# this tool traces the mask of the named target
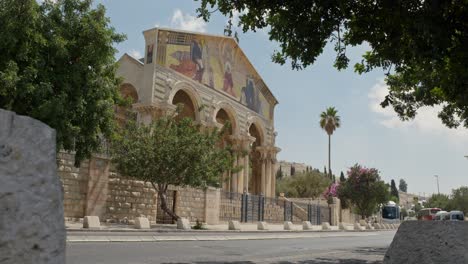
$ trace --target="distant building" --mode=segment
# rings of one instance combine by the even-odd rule
[[[283,177],[288,177],[293,176],[299,173],[303,173],[309,170],[312,170],[312,166],[310,166],[304,163],[291,162],[285,161],[278,161],[276,169],[276,174],[281,173]]]

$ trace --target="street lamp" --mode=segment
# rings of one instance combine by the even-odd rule
[[[435,178],[436,176],[437,184],[438,193],[440,196],[439,183],[439,176],[438,175],[434,175]]]

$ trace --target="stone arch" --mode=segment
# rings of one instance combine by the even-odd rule
[[[131,110],[133,106],[120,106],[116,105],[114,109],[115,109],[115,116],[117,120],[118,124],[122,125],[129,119],[135,119],[136,121],[136,114]],[[138,102],[139,98],[138,93],[136,89],[132,84],[128,83],[123,83],[120,87],[119,91],[121,96],[125,99],[130,99],[130,101],[132,105]]]
[[[132,104],[136,103],[140,100],[139,99],[138,93],[136,89],[132,84],[128,83],[123,83],[120,87],[120,94],[125,98],[130,98],[132,102]]]
[[[189,84],[185,82],[180,82],[175,85],[169,97],[169,103],[176,105],[180,103],[184,105],[184,109],[182,111],[179,116],[182,117],[192,117],[195,121],[199,122],[201,119],[199,110],[202,102],[201,98],[193,87]]]
[[[238,120],[235,109],[229,104],[225,102],[220,102],[222,103],[217,104],[213,115],[213,119],[212,121],[216,123],[220,123],[217,116],[220,114],[226,115],[231,124],[231,134],[234,135],[238,135],[239,133],[239,129]]]
[[[253,124],[258,132],[258,138],[259,142],[257,142],[257,146],[263,146],[266,144],[265,139],[266,141],[266,136],[265,131],[262,120],[258,117],[254,116],[252,116],[248,118],[247,127],[247,131],[250,135],[251,136],[250,130],[252,127]]]
[[[262,193],[262,184],[266,184],[262,180],[262,172],[262,168],[264,171],[264,162],[262,154],[259,150],[265,144],[264,139],[264,131],[262,127],[259,122],[254,121],[249,123],[248,130],[249,135],[256,139],[251,145],[251,150],[249,155],[251,166],[250,176],[248,186],[249,190],[254,194],[258,194]]]

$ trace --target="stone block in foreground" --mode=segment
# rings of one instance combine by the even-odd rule
[[[186,218],[179,218],[177,221],[177,229],[188,230],[192,229],[191,228],[191,226],[189,220]]]
[[[233,220],[229,220],[228,225],[228,230],[241,230],[240,223],[239,221]]]
[[[65,244],[66,238],[62,200],[63,196],[61,184],[57,174],[56,159],[56,143],[55,130],[37,120],[0,109],[0,260],[1,264],[60,264],[65,263]]]
[[[83,220],[83,228],[95,229],[99,229],[100,227],[100,221],[98,216],[85,216]]]
[[[135,220],[135,228],[138,229],[148,229],[150,228],[150,224],[148,218],[144,217],[137,217]]]
[[[406,221],[401,224],[384,258],[384,264],[443,263],[468,263],[468,222],[462,221]]]
[[[261,221],[260,220],[257,224],[257,229],[260,230],[268,230],[269,228],[267,222]]]

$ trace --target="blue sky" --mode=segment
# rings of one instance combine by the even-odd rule
[[[336,106],[342,119],[342,127],[338,129],[332,137],[332,169],[337,175],[356,163],[379,169],[384,180],[388,182],[392,179],[398,180],[403,177],[407,182],[409,192],[426,194],[437,192],[435,174],[439,175],[441,192],[450,193],[451,189],[468,184],[468,159],[463,157],[468,154],[468,130],[452,130],[445,128],[437,118],[437,109],[423,108],[417,118],[410,122],[400,122],[391,109],[380,109],[379,102],[386,94],[383,71],[379,70],[363,75],[358,75],[351,69],[340,72],[333,68],[334,52],[332,46],[328,45],[324,52],[313,65],[302,71],[291,70],[290,64],[282,66],[271,62],[271,54],[278,48],[277,44],[269,41],[267,31],[243,34],[239,31],[240,45],[255,67],[280,103],[275,109],[275,126],[278,133],[277,144],[282,150],[278,159],[306,163],[321,170],[327,163],[327,134],[319,128],[319,114],[330,106]],[[212,16],[212,20],[208,24],[196,18],[195,10],[200,3],[189,0],[139,0],[135,1],[121,0],[102,0],[97,2],[106,5],[108,15],[117,31],[127,35],[127,40],[116,46],[118,50],[117,59],[124,53],[141,56],[144,49],[144,41],[142,31],[157,26],[169,27],[215,34],[222,34],[226,19],[218,14]],[[348,53],[353,63],[359,60],[366,47],[362,46],[350,49]]]

